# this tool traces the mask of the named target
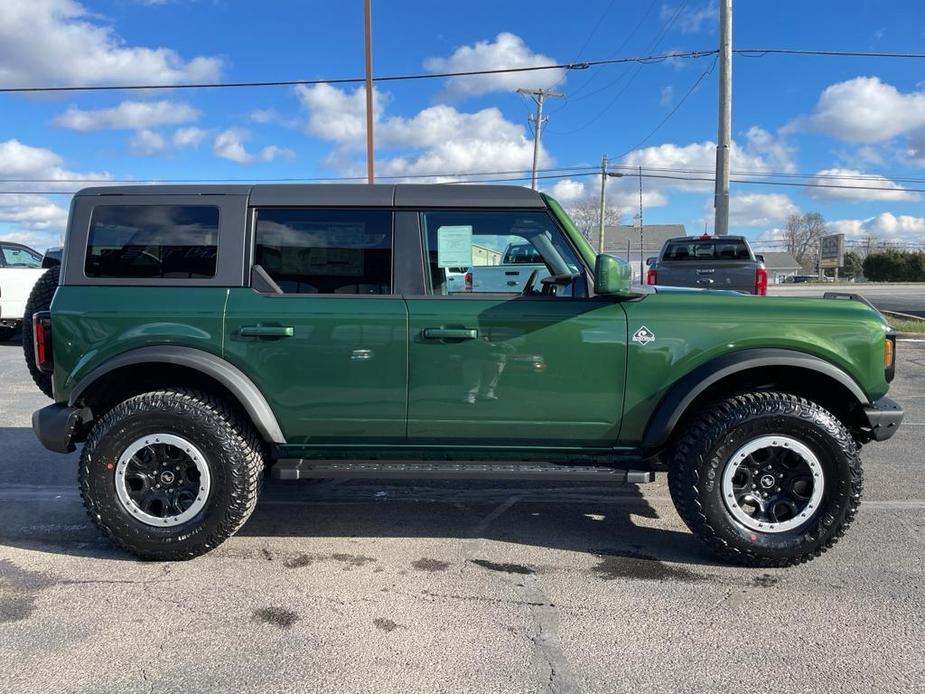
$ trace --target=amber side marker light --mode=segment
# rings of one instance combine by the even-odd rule
[[[885,339],[884,363],[886,382],[891,382],[895,374],[895,335],[887,335]]]

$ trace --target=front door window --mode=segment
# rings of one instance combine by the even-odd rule
[[[578,256],[547,214],[539,212],[499,211],[435,211],[424,213],[425,244],[431,293],[441,295],[468,293],[560,296],[586,296],[586,283]]]

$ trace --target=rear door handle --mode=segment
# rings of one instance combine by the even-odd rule
[[[451,339],[468,340],[477,339],[478,335],[478,329],[456,328],[425,328],[422,332],[424,338],[437,340],[442,339]]]
[[[254,326],[242,326],[239,331],[241,336],[254,337],[290,337],[294,335],[294,328],[291,326],[269,326],[258,325]]]

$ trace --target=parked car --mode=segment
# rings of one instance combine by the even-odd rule
[[[118,545],[146,559],[183,560],[210,551],[238,530],[254,509],[265,468],[280,479],[343,477],[417,477],[646,482],[666,466],[670,493],[683,521],[722,559],[741,564],[783,566],[808,561],[833,546],[852,522],[861,499],[860,445],[894,435],[903,409],[886,397],[895,371],[895,333],[876,309],[848,294],[827,299],[757,298],[734,292],[633,286],[629,264],[606,254],[597,255],[554,199],[526,188],[471,185],[90,187],[74,196],[67,230],[65,263],[49,310],[36,313],[33,348],[38,368],[51,375],[54,403],[33,413],[33,432],[48,449],[65,453],[84,443],[77,469],[81,493],[92,521]],[[503,248],[512,243],[532,245],[548,274],[541,282],[504,292],[447,292],[444,273],[477,248]]]
[[[0,240],[0,341],[9,340],[21,326],[25,315],[26,302],[34,284],[44,272],[42,268],[42,255],[25,245]]]
[[[766,295],[768,278],[765,266],[753,253],[746,239],[740,236],[719,236],[704,235],[695,237],[678,237],[666,241],[658,257],[649,259],[646,283],[652,285],[731,290],[758,295]]]

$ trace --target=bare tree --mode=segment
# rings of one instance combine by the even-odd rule
[[[820,240],[827,232],[825,219],[819,212],[810,212],[803,214],[793,214],[788,217],[785,227],[785,239],[787,246],[787,251],[806,269],[814,269],[819,247]]]
[[[599,201],[591,198],[584,198],[567,206],[567,212],[586,239],[597,249],[600,217],[600,210]],[[623,211],[615,206],[608,206],[605,211],[604,221],[606,227],[620,224]]]

